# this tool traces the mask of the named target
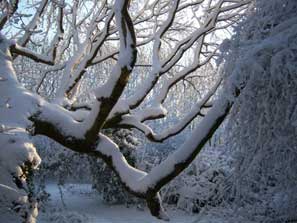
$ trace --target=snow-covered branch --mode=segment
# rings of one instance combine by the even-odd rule
[[[40,125],[40,131],[42,132],[48,129],[52,129],[52,134],[58,136],[58,141],[64,144],[70,140],[63,140],[66,138],[76,139],[82,141],[81,149],[87,150],[90,148],[82,148],[86,146],[85,141],[89,142],[93,142],[100,130],[103,126],[109,114],[121,95],[128,81],[131,72],[135,63],[137,54],[136,53],[135,45],[136,45],[134,32],[129,15],[127,11],[127,2],[117,1],[114,10],[118,27],[119,27],[121,40],[119,58],[117,63],[114,67],[109,80],[102,86],[95,90],[95,96],[96,98],[91,107],[91,110],[82,122],[76,122],[68,113],[71,113],[57,105],[50,105],[46,103],[40,106],[40,112],[32,118]],[[50,114],[57,114],[53,116]]]
[[[177,7],[178,2],[174,2],[173,6],[170,10],[169,15],[167,19],[156,33],[155,35],[153,53],[152,64],[152,68],[146,80],[143,81],[143,82],[135,92],[135,94],[128,98],[126,103],[128,104],[131,109],[133,109],[140,105],[151,91],[156,85],[159,81],[160,77],[169,72],[181,59],[186,52],[196,44],[198,44],[194,61],[193,65],[188,67],[171,80],[172,83],[167,84],[169,88],[184,77],[192,73],[205,64],[205,62],[212,58],[213,54],[207,58],[207,60],[201,62],[201,54],[202,47],[205,42],[205,36],[210,34],[216,28],[219,14],[227,10],[236,9],[242,6],[241,4],[235,3],[227,8],[223,8],[226,1],[222,0],[212,7],[211,13],[207,17],[200,27],[194,31],[184,39],[178,42],[168,55],[161,62],[158,55],[161,44],[160,40],[167,30],[168,27],[172,22],[177,11]],[[167,90],[163,92],[169,92]],[[177,81],[172,81],[174,79]]]
[[[188,140],[175,152],[164,161],[155,167],[148,173],[140,171],[130,166],[124,157],[120,152],[118,146],[105,136],[101,135],[96,150],[91,153],[107,161],[105,162],[114,170],[128,190],[141,197],[145,197],[148,203],[148,206],[156,207],[156,203],[150,204],[152,201],[156,202],[158,196],[158,191],[166,184],[178,175],[182,171],[189,166],[189,165],[207,142],[212,136],[215,131],[221,124],[229,112],[233,104],[233,100],[238,96],[241,90],[234,85],[232,85],[231,93],[234,97],[223,97],[218,100],[198,125]],[[160,218],[164,218],[164,211],[161,205],[157,204],[158,208],[154,209],[151,209],[152,214]],[[210,96],[206,96],[204,100],[208,100]]]
[[[9,19],[9,18],[13,16],[13,14],[17,11],[19,2],[19,0],[14,0],[9,2],[9,6],[4,9],[1,6],[1,8],[3,11],[0,18],[0,30],[2,30]]]
[[[146,121],[146,120],[159,118],[160,116],[165,115],[163,109],[154,109],[153,112],[151,108],[144,112],[139,112],[134,115],[125,115],[121,121],[120,125],[126,125],[139,130],[145,134],[148,139],[154,142],[162,142],[167,139],[178,134],[183,130],[198,116],[204,116],[201,112],[202,108],[207,108],[212,97],[216,92],[221,83],[222,79],[221,77],[214,86],[209,91],[199,103],[197,103],[191,111],[182,119],[176,124],[172,126],[168,129],[162,132],[157,134],[149,127],[142,122]],[[155,115],[151,117],[154,113]]]
[[[27,48],[21,46],[16,43],[11,46],[11,52],[16,53],[14,54],[19,55],[27,57],[35,61],[36,62],[43,63],[49,65],[54,65],[54,54],[50,55],[51,56],[47,56],[40,54],[39,54]]]

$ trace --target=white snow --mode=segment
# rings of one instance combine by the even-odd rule
[[[105,205],[97,194],[95,194],[90,185],[86,184],[81,185],[75,184],[69,184],[62,188],[65,206],[65,208],[62,203],[57,185],[51,184],[46,186],[48,191],[51,194],[49,203],[45,206],[46,212],[40,212],[38,219],[38,223],[47,223],[51,222],[60,223],[123,223],[160,223],[164,221],[152,217],[146,208],[143,210],[132,206],[128,208],[121,205],[115,205],[111,206]],[[197,216],[188,214],[181,211],[169,210],[169,214],[171,217],[171,223],[190,223],[197,219]]]
[[[19,218],[11,209],[17,206],[25,206],[27,202],[27,198],[25,190],[17,186],[14,181],[14,177],[19,180],[19,182],[24,188],[26,187],[24,174],[22,169],[27,161],[31,163],[33,168],[37,168],[40,162],[40,159],[28,134],[28,129],[31,126],[28,118],[33,111],[37,109],[37,99],[18,84],[14,70],[13,71],[10,55],[8,49],[10,42],[4,37],[0,35],[0,74],[1,78],[0,85],[0,121],[1,125],[0,132],[0,167],[1,171],[0,176],[0,222],[2,222],[5,217],[12,218]]]
[[[46,187],[47,192],[50,193],[50,199],[45,206],[45,211],[40,211],[37,221],[39,223],[53,223],[51,222],[60,223],[164,223],[164,221],[155,218],[151,216],[147,208],[131,206],[129,208],[123,205],[107,205],[103,203],[99,195],[92,188],[90,184],[67,184],[62,188],[63,196],[63,202],[62,202],[59,189],[56,184],[48,184]],[[222,208],[214,208],[211,210],[204,211],[199,214],[190,214],[179,210],[171,209],[167,210],[170,217],[170,223],[239,223],[237,222],[246,223],[256,223],[256,221],[252,221],[238,215],[231,210]]]
[[[134,168],[128,164],[125,158],[121,152],[120,151],[117,145],[107,137],[102,134],[100,134],[100,140],[98,145],[97,150],[106,155],[112,157],[113,164],[115,167],[120,176],[122,181],[135,191],[141,192],[145,192],[147,188],[140,183],[141,179],[146,176],[146,173],[137,169]]]

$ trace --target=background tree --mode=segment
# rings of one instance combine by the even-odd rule
[[[288,0],[279,1],[275,0],[269,1],[257,0],[248,12],[246,17],[237,29],[234,38],[228,43],[230,56],[226,57],[225,69],[227,74],[240,64],[243,64],[240,76],[248,81],[244,90],[236,102],[230,116],[225,137],[234,168],[230,180],[230,187],[228,187],[227,200],[233,201],[232,205],[241,208],[236,211],[237,216],[241,215],[253,221],[276,221],[285,222],[296,218],[296,182],[296,162],[297,156],[296,125],[297,115],[296,98],[297,92],[296,83],[297,59],[296,55],[297,34],[296,30],[297,24],[297,2]]]

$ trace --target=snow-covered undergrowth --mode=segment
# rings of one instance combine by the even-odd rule
[[[236,213],[242,214],[253,220],[268,222],[283,222],[296,221],[297,217],[297,137],[297,102],[297,17],[297,1],[287,0],[274,0],[268,1],[258,0],[243,24],[237,29],[237,34],[231,42],[230,50],[225,65],[225,72],[229,74],[235,71],[240,72],[239,78],[247,80],[247,85],[235,105],[229,118],[227,143],[233,158],[233,174],[230,180],[231,184],[227,194],[227,200],[231,200]],[[240,63],[241,69],[237,69]]]

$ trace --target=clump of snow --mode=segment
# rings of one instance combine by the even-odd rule
[[[1,127],[0,132],[0,165],[1,169],[0,178],[0,195],[1,217],[8,218],[18,218],[26,216],[28,221],[32,220],[32,223],[37,214],[35,204],[31,204],[31,209],[28,201],[27,191],[28,189],[26,183],[27,168],[32,169],[37,168],[40,162],[40,159],[33,144],[29,135],[28,129],[30,129],[31,124],[28,118],[37,107],[37,100],[21,86],[17,82],[16,76],[13,70],[11,60],[8,49],[11,43],[1,35],[0,38],[0,75],[1,79],[0,84],[0,93],[1,97],[0,102],[0,123]],[[2,219],[1,218],[1,222],[7,222]],[[15,215],[17,211],[20,215]],[[22,220],[17,220],[14,222],[19,222]]]

